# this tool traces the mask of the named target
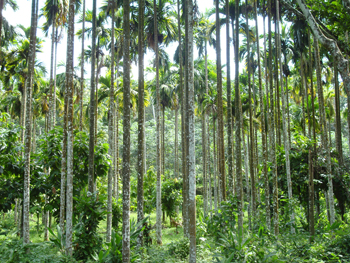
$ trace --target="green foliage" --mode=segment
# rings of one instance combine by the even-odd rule
[[[118,230],[119,224],[120,223],[122,223],[122,203],[117,200],[113,199],[112,206],[112,227],[114,230]]]
[[[57,252],[57,250],[52,249],[52,245],[51,242],[31,243],[27,245],[23,245],[23,239],[6,239],[0,246],[0,261],[8,263],[17,263],[21,262],[26,263],[73,263],[77,261],[73,258]]]
[[[186,238],[183,239],[175,242],[171,242],[168,246],[168,251],[169,255],[170,255],[181,260],[185,260],[189,255],[189,240]]]
[[[167,215],[171,217],[176,217],[176,213],[175,209],[177,205],[178,207],[182,202],[182,181],[178,181],[177,179],[167,179],[162,185],[162,191],[161,198],[162,208],[166,211]]]
[[[207,223],[207,232],[211,235],[217,240],[220,238],[220,233],[224,233],[232,231],[235,229],[237,209],[237,201],[236,197],[230,196],[228,200],[227,201],[223,201],[220,205],[217,212],[212,215],[214,216],[208,218]]]
[[[73,197],[76,202],[75,209],[75,216],[74,239],[73,243],[74,249],[73,255],[75,259],[80,260],[86,260],[92,256],[102,245],[102,238],[97,234],[99,223],[106,218],[106,209],[104,197],[100,196],[98,192],[91,193],[89,192],[83,191],[79,198]]]
[[[97,261],[103,263],[119,263],[123,262],[122,259],[122,243],[123,239],[121,234],[117,231],[112,230],[111,242],[104,244],[103,248],[99,251],[98,255],[96,254],[92,257]],[[135,262],[138,258],[138,251],[136,248],[136,240],[138,236],[142,230],[141,226],[147,221],[148,217],[147,217],[137,224],[135,220],[131,220],[130,225],[130,249],[132,253],[131,262]]]
[[[156,205],[156,175],[154,172],[154,168],[152,165],[148,170],[144,177],[144,213],[149,214],[155,209]]]
[[[60,250],[63,255],[65,251],[65,242],[66,240],[63,235],[62,237],[62,232],[59,225],[56,226],[57,234],[50,228],[48,228],[49,231],[51,235],[50,239],[51,243],[52,241],[56,247]]]

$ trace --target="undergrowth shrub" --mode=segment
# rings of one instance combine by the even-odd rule
[[[168,251],[169,255],[182,260],[186,259],[189,255],[189,240],[186,238],[175,242],[171,242],[168,246]]]
[[[73,258],[57,252],[58,252],[56,248],[52,246],[52,242],[31,243],[27,245],[23,245],[23,239],[6,239],[1,243],[0,248],[0,262],[13,263],[68,263],[73,263],[77,261]]]
[[[97,252],[101,248],[102,244],[102,239],[98,233],[98,227],[100,222],[105,219],[107,213],[104,200],[103,195],[99,195],[98,192],[91,193],[84,191],[79,198],[74,197],[75,201],[77,202],[75,206],[75,214],[79,218],[75,218],[74,237],[73,245],[74,249],[73,255],[75,259],[79,260],[83,260],[84,262]]]

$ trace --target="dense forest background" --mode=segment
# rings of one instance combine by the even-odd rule
[[[0,0],[0,232],[0,258],[6,262],[300,262],[348,262],[350,258],[350,229],[349,225],[350,179],[350,80],[348,60],[349,53],[350,1],[346,0],[325,1],[317,0],[224,0],[211,3],[189,0],[92,1],[91,7],[83,0],[31,0],[31,27],[9,23],[3,10],[21,8],[21,3],[14,0]],[[49,43],[51,52],[45,53],[48,67],[36,57]],[[66,54],[58,52],[61,45],[66,46]],[[203,6],[210,7],[202,13]],[[38,37],[41,30],[45,37]]]

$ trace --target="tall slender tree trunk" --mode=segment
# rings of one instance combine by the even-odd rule
[[[308,164],[309,168],[308,173],[309,171],[308,191],[309,189],[308,195],[309,193],[308,200],[308,213],[309,217],[308,219],[309,223],[310,241],[311,242],[312,242],[315,234],[314,223],[314,198],[313,167],[312,152],[312,148],[313,147],[309,146],[308,153]],[[304,81],[305,79],[306,93],[307,108],[308,124],[308,136],[310,140],[312,137],[311,125],[312,121],[312,115],[310,114],[309,95],[307,81],[307,76],[305,76]],[[309,54],[311,54],[311,47],[309,44]],[[311,93],[311,98],[313,97]],[[309,59],[311,60],[310,56]]]
[[[26,111],[26,107],[27,101],[26,103],[27,95],[27,86],[29,85],[28,81],[29,82],[28,78],[26,78],[23,83],[23,89],[21,103],[21,115],[20,124],[22,128],[21,130],[21,134],[20,138],[22,143],[24,143],[25,125]],[[23,155],[23,152],[22,153]]]
[[[188,161],[189,155],[189,131],[188,100],[189,95],[188,92],[188,57],[189,56],[185,55],[184,62],[185,69],[184,70],[184,95],[185,100],[184,104],[185,108],[185,147],[185,175],[183,180],[184,188],[183,186],[184,196],[183,206],[184,212],[184,235],[189,239],[189,210],[188,212],[189,204],[189,159]],[[185,25],[185,42],[184,46],[185,54],[187,54],[188,44],[188,28],[189,22],[188,24],[187,7],[188,9],[187,1],[189,0],[184,0],[183,7],[184,7]]]
[[[115,173],[114,169],[115,169],[113,158],[115,152],[114,147],[114,115],[115,111],[114,98],[114,66],[115,50],[114,46],[115,36],[114,32],[115,14],[115,6],[114,0],[108,3],[111,10],[111,19],[112,17],[111,26],[111,78],[109,98],[108,127],[108,135],[109,151],[109,155],[112,156],[112,161],[110,166],[108,172],[107,203],[107,222],[106,241],[107,243],[111,241],[112,227],[112,202],[113,182],[113,178]]]
[[[250,135],[249,142],[250,140],[249,149],[249,165],[251,185],[251,203],[250,205],[251,215],[253,219],[253,226],[256,224],[254,224],[256,213],[256,191],[255,182],[254,159],[254,148],[255,150],[254,142],[255,142],[254,138],[253,115],[254,99],[253,101],[251,89],[252,88],[251,81],[251,76],[250,53],[250,37],[248,19],[248,7],[246,10],[246,24],[247,46],[247,54],[248,76],[248,90],[249,102],[250,106],[249,109],[249,137]],[[246,0],[246,6],[248,6],[248,0]]]
[[[66,213],[66,255],[72,255],[72,246],[73,224],[73,158],[73,142],[74,138],[73,131],[73,79],[74,69],[73,65],[74,37],[74,16],[75,0],[70,0],[69,5],[68,29],[67,48],[66,76],[66,85],[67,107],[67,114],[68,112],[67,121],[67,193],[66,202],[67,206]]]
[[[292,191],[291,171],[290,164],[290,158],[289,154],[290,148],[286,120],[286,100],[284,88],[283,83],[282,67],[281,48],[281,40],[280,27],[279,4],[279,0],[276,0],[276,5],[277,27],[277,37],[278,41],[277,46],[277,54],[279,61],[279,65],[280,69],[279,74],[281,86],[282,106],[282,117],[283,135],[286,164],[287,185],[288,191],[288,197],[289,201],[288,206],[288,212],[290,216],[290,221],[293,222],[295,218],[292,200],[293,200]],[[296,232],[292,224],[291,229],[291,233],[293,234]],[[308,100],[306,96],[307,102]]]
[[[144,159],[144,139],[144,122],[145,118],[144,113],[144,53],[144,30],[143,32],[144,24],[144,20],[145,0],[139,0],[139,16],[138,37],[139,41],[138,46],[138,53],[139,57],[138,66],[138,93],[139,97],[138,104],[138,160],[137,175],[138,173],[137,182],[137,221],[140,222],[144,219],[144,210],[143,206],[144,202],[144,189],[143,185],[144,177],[144,168],[145,164]],[[138,239],[138,245],[141,246],[143,242],[143,233],[141,230]],[[144,226],[140,226],[141,229]]]
[[[81,62],[81,70],[80,89],[80,99],[79,110],[80,114],[79,119],[79,130],[82,131],[83,125],[83,105],[84,85],[84,57],[85,33],[85,8],[86,10],[85,3],[87,1],[83,0],[83,12],[82,33],[82,44],[81,59],[80,64]]]
[[[186,237],[187,235],[186,230],[187,230],[186,226],[187,210],[185,209],[186,205],[186,186],[185,182],[186,176],[186,144],[185,133],[186,135],[185,126],[185,114],[186,116],[185,107],[185,89],[183,83],[183,67],[182,46],[182,42],[181,21],[180,4],[180,0],[178,0],[177,3],[178,18],[179,44],[179,62],[180,66],[179,75],[180,79],[179,80],[179,85],[182,96],[181,97],[181,136],[182,158],[182,168],[183,186],[183,190],[182,194],[183,198],[182,213],[184,229],[184,236]]]
[[[242,143],[243,147],[244,163],[245,176],[246,186],[247,200],[246,198],[248,205],[247,209],[248,215],[248,221],[249,229],[252,229],[251,220],[251,214],[252,209],[251,200],[251,189],[249,183],[249,164],[248,160],[249,144],[249,140],[248,136],[249,136],[247,133],[247,142],[246,144],[244,128],[242,128]]]
[[[208,196],[207,195],[207,171],[206,148],[206,120],[204,112],[203,112],[201,117],[202,125],[202,156],[203,176],[203,207],[204,217],[208,216],[207,215]]]
[[[177,105],[175,107],[175,148],[175,153],[174,170],[174,176],[177,180],[178,178],[178,112],[179,108],[178,101],[178,97],[176,94],[176,101]]]
[[[269,177],[267,168],[268,156],[268,148],[267,144],[268,138],[266,131],[269,131],[269,127],[268,123],[269,117],[269,109],[268,103],[269,105],[268,97],[269,99],[268,92],[268,86],[267,53],[265,22],[266,18],[265,13],[263,15],[263,24],[264,46],[264,57],[265,79],[266,102],[266,106],[263,105],[263,93],[262,88],[260,89],[260,79],[259,82],[260,104],[261,110],[264,113],[262,117],[263,118],[262,125],[262,141],[264,166],[263,167],[263,173],[265,181],[265,196],[266,218],[266,225],[267,229],[271,229],[270,201],[270,196]],[[266,9],[265,0],[263,2],[263,8]],[[259,51],[258,54],[259,57]]]
[[[162,170],[161,174],[165,175],[165,107],[166,106],[162,105],[162,117],[161,134],[162,132],[161,145],[162,145],[161,152]]]
[[[1,46],[2,37],[2,33],[1,35],[2,31],[2,21],[3,17],[2,13],[4,5],[4,1],[6,0],[0,0],[0,44]],[[0,53],[1,55],[1,51],[0,49]]]
[[[305,93],[304,80],[304,63],[303,58],[304,54],[302,54],[300,61],[300,74],[301,80],[300,85],[301,85],[299,93],[302,99],[302,108],[301,106],[302,112],[302,117],[301,124],[304,137],[306,135],[305,118],[305,96],[304,91]]]
[[[229,18],[230,20],[229,13],[229,0],[226,0],[226,54],[227,76],[227,109],[228,107],[227,114],[227,123],[228,145],[227,149],[228,153],[227,157],[228,159],[228,190],[227,188],[228,193],[234,193],[234,184],[233,163],[233,159],[232,136],[232,109],[231,100],[232,102],[231,95],[231,64],[230,51],[230,47]]]
[[[52,11],[53,19],[51,27],[52,27],[51,45],[51,49],[50,68],[50,74],[49,93],[49,109],[48,116],[49,114],[48,130],[50,131],[54,125],[53,120],[53,113],[54,115],[53,108],[53,102],[54,104],[53,97],[53,89],[54,81],[53,77],[54,67],[54,63],[55,43],[55,36],[56,16],[56,11]]]
[[[218,187],[217,180],[217,157],[216,152],[217,154],[216,147],[216,120],[213,116],[213,162],[214,174],[213,172],[214,180],[214,208],[216,213],[218,210],[218,190],[217,185]]]
[[[239,0],[235,2],[235,19],[236,23],[235,48],[235,106],[236,112],[235,110],[236,128],[236,193],[238,201],[238,228],[239,234],[243,236],[243,207],[244,203],[243,198],[242,168],[241,143],[241,137],[242,117],[241,100],[239,84],[239,30],[240,32],[239,23]]]
[[[267,158],[266,139],[265,116],[264,104],[264,100],[262,86],[261,62],[260,52],[259,29],[257,13],[257,4],[255,1],[254,6],[255,23],[256,27],[256,38],[257,50],[258,50],[257,54],[258,66],[258,73],[259,93],[259,97],[261,116],[262,121],[261,122],[261,139],[262,149],[263,167],[261,175],[261,178],[265,178],[265,176],[267,173]],[[267,194],[265,188],[265,194],[266,198],[269,197],[269,191]],[[260,198],[260,194],[257,196]],[[259,198],[259,202],[262,202],[261,201]],[[258,138],[258,136],[255,137]],[[258,146],[258,144],[255,145]],[[258,157],[257,160],[258,162]],[[258,170],[257,173],[258,175]],[[260,193],[260,189],[259,192]]]
[[[130,52],[130,0],[123,0],[123,10],[124,8],[123,21],[124,21],[123,26],[124,39],[123,46],[123,70],[124,74],[123,79],[123,98],[124,102],[123,119],[123,163],[122,167],[123,181],[123,224],[122,231],[123,235],[122,248],[122,258],[123,263],[130,263],[130,105],[130,60],[129,58]]]
[[[179,75],[180,79],[179,80],[179,85],[182,96],[181,97],[181,132],[182,162],[182,166],[183,188],[183,194],[182,192],[183,198],[182,213],[184,229],[184,235],[186,238],[187,234],[186,231],[187,229],[185,223],[186,225],[187,219],[187,210],[185,209],[186,205],[186,187],[185,183],[186,175],[186,155],[185,122],[185,114],[186,116],[185,107],[185,89],[183,83],[183,67],[182,46],[182,42],[181,21],[180,4],[180,0],[177,0],[178,22],[179,40],[178,38],[179,44],[179,65],[180,63]]]
[[[334,203],[333,184],[332,179],[331,160],[328,140],[327,129],[326,116],[325,111],[324,100],[321,77],[321,69],[319,52],[318,39],[314,37],[315,54],[316,62],[317,82],[317,86],[319,106],[321,125],[321,133],[323,148],[326,153],[326,166],[328,181],[328,194],[327,192],[329,204],[330,218],[330,224],[332,225],[335,221],[335,212]]]
[[[221,52],[220,29],[219,6],[219,1],[215,1],[216,7],[216,44],[217,66],[217,81],[218,111],[218,137],[219,163],[218,167],[219,175],[219,182],[221,189],[220,193],[219,193],[222,200],[226,200],[226,189],[225,166],[224,142],[224,132],[223,115],[222,82],[221,59]]]
[[[272,43],[271,20],[272,15],[271,12],[271,0],[268,0],[268,19],[269,41],[269,59],[268,63],[269,71],[269,77],[270,99],[270,108],[271,130],[270,134],[271,136],[270,140],[271,148],[271,162],[272,160],[271,168],[273,176],[273,210],[274,220],[273,218],[274,226],[274,233],[277,237],[279,233],[279,225],[278,202],[278,190],[277,169],[276,150],[275,129],[275,125],[274,118],[275,120],[274,107],[274,101],[273,82],[272,59]]]
[[[57,77],[57,73],[56,75],[57,69],[57,58],[58,40],[58,27],[56,27],[55,38],[55,51],[54,68],[54,74],[53,91],[53,96],[52,113],[52,127],[53,129],[56,125],[56,98],[57,82],[56,84]]]
[[[189,105],[188,111],[189,119],[189,226],[190,242],[189,263],[196,263],[196,198],[196,185],[195,144],[195,119],[194,112],[195,108],[194,93],[194,71],[193,48],[193,0],[188,0],[187,17],[188,15],[188,47],[187,51],[188,63],[188,81],[189,99],[188,97]]]
[[[339,164],[342,165],[343,163],[343,155],[342,144],[341,127],[340,108],[340,98],[339,83],[337,66],[335,64],[334,68],[335,90],[335,109],[336,114],[335,118],[336,122],[336,146],[339,157],[338,158]]]
[[[208,167],[208,171],[209,189],[208,193],[209,205],[209,210],[212,217],[212,210],[213,208],[212,201],[213,203],[212,198],[212,178],[211,180],[212,176],[211,168],[210,163],[211,165],[211,160],[210,151],[211,153],[210,146],[210,126],[208,122],[208,129],[207,138],[208,142],[207,147],[208,145],[207,149]]]
[[[311,31],[308,35],[309,55],[310,60],[309,61],[309,65],[311,96],[312,119],[312,137],[314,141],[313,146],[313,151],[311,163],[311,168],[309,180],[310,182],[309,188],[310,194],[310,207],[314,208],[314,200],[315,196],[314,189],[314,174],[313,163],[317,160],[316,141],[316,133],[315,128],[316,130],[315,109],[314,101],[315,99],[314,95],[313,80],[313,57],[311,49],[312,49],[311,40]],[[309,222],[310,226],[310,235],[314,234],[314,222],[313,209],[308,209],[310,210],[309,214],[310,218]],[[316,214],[319,215],[319,192],[317,192],[316,196],[318,200],[316,207]]]
[[[30,163],[31,157],[32,115],[32,92],[34,73],[34,68],[35,58],[37,22],[38,2],[37,0],[32,0],[31,24],[30,37],[29,63],[28,68],[28,77],[29,79],[27,87],[23,87],[26,89],[26,110],[25,125],[24,148],[24,180],[23,203],[23,221],[22,219],[23,227],[23,244],[26,245],[30,243],[29,224],[30,193]]]
[[[161,109],[160,98],[159,75],[159,64],[158,41],[158,34],[157,11],[157,5],[156,0],[154,0],[154,35],[155,49],[156,71],[156,123],[157,129],[156,133],[157,147],[157,182],[156,193],[157,191],[156,198],[156,230],[157,242],[160,246],[162,243],[162,222],[161,218],[162,214],[161,199],[161,168],[162,164],[161,155],[161,142],[160,119]]]
[[[95,112],[95,88],[96,84],[95,79],[95,60],[96,56],[92,54],[91,58],[91,73],[90,86],[91,84],[90,91],[90,124],[89,131],[90,129],[89,140],[89,156],[88,179],[88,189],[92,194],[94,191],[94,185],[95,181],[94,176],[94,158],[95,136],[95,117],[96,119]],[[92,19],[92,45],[91,49],[93,54],[96,54],[96,8],[97,10],[96,3],[97,0],[93,0]],[[125,2],[126,0],[122,0]]]
[[[115,166],[116,167],[115,172],[115,184],[116,200],[120,199],[119,198],[119,98],[117,95],[116,102],[116,123],[115,148],[116,163]],[[117,89],[119,85],[117,79]],[[118,73],[118,69],[117,67],[117,71]],[[118,77],[118,74],[117,75]]]
[[[65,233],[65,227],[64,229],[65,224],[66,206],[66,187],[67,165],[67,114],[68,116],[67,109],[67,93],[65,88],[64,95],[64,104],[63,125],[63,135],[62,142],[61,173],[61,181],[60,202],[60,228],[62,232],[63,233],[61,234]],[[63,243],[63,235],[62,236],[62,240],[61,240]]]
[[[33,116],[33,124],[32,139],[32,143],[31,152],[34,153],[36,152],[36,118],[34,113]]]

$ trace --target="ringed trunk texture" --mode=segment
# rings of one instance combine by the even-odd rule
[[[321,73],[320,57],[319,52],[318,40],[315,36],[314,40],[315,52],[316,63],[317,83],[318,98],[320,111],[321,127],[322,142],[323,148],[326,153],[326,166],[328,181],[328,191],[327,196],[328,194],[330,221],[331,226],[335,221],[335,214],[334,201],[333,186],[332,175],[331,164],[331,160],[329,148],[329,144],[327,132],[326,114],[325,111],[324,99],[322,86]]]
[[[113,158],[114,152],[114,115],[115,111],[114,98],[114,58],[115,54],[114,43],[114,19],[115,21],[114,13],[115,15],[114,8],[114,0],[109,7],[112,9],[111,36],[111,80],[109,98],[109,106],[108,131],[109,155]],[[107,225],[106,242],[111,242],[112,226],[112,198],[114,170],[114,163],[112,159],[112,161],[108,171],[107,204]]]
[[[123,172],[123,222],[122,233],[123,237],[122,244],[122,259],[123,263],[130,263],[130,105],[130,61],[129,57],[130,53],[130,17],[129,19],[130,11],[130,0],[123,0],[123,7],[124,11],[123,18],[124,19],[123,28],[124,41],[123,46],[123,72],[124,70],[123,82],[124,86],[123,91],[124,108],[123,113],[123,162],[122,166]]]
[[[144,158],[144,139],[144,123],[145,118],[144,109],[144,49],[143,45],[144,33],[143,29],[144,25],[144,20],[145,0],[139,0],[139,28],[138,37],[139,41],[138,50],[139,57],[138,66],[138,93],[139,97],[138,110],[138,156],[137,175],[138,173],[137,182],[137,221],[140,222],[144,219],[144,206],[143,208],[144,200],[144,188],[143,186],[145,165]],[[143,232],[141,231],[138,237],[137,244],[142,247],[143,239]],[[140,228],[144,227],[141,224]]]
[[[273,82],[272,59],[272,42],[271,35],[272,37],[271,28],[271,16],[272,18],[271,9],[271,0],[268,1],[268,5],[269,3],[268,12],[269,48],[269,59],[268,63],[269,71],[269,77],[270,99],[270,127],[271,131],[270,133],[271,139],[270,137],[271,151],[271,162],[272,160],[271,168],[273,176],[273,212],[274,220],[273,218],[274,226],[274,233],[277,237],[279,233],[279,225],[278,202],[278,191],[277,170],[276,149],[275,128],[274,99]]]
[[[195,158],[195,119],[194,112],[195,108],[194,93],[194,73],[193,50],[193,0],[188,0],[188,6],[187,10],[188,20],[189,25],[188,28],[188,47],[187,51],[188,63],[188,85],[189,95],[188,99],[189,103],[188,113],[189,119],[189,181],[189,232],[190,236],[189,261],[191,263],[196,263],[196,198],[196,181]]]
[[[83,103],[84,85],[84,54],[85,36],[85,8],[86,10],[85,3],[87,1],[83,0],[83,11],[82,16],[83,14],[82,30],[83,34],[82,35],[82,44],[81,63],[81,70],[80,89],[80,100],[79,109],[80,113],[79,120],[79,130],[82,131],[83,125]]]
[[[223,116],[222,81],[221,61],[220,30],[219,6],[219,2],[215,1],[216,5],[216,44],[217,66],[217,85],[218,107],[218,147],[219,153],[218,157],[219,157],[218,161],[219,161],[218,167],[219,175],[219,182],[221,190],[219,194],[220,194],[220,200],[226,200],[226,189],[225,166],[224,142],[224,131]]]
[[[277,49],[279,64],[280,69],[279,74],[281,86],[282,106],[282,116],[283,136],[285,153],[286,163],[287,185],[288,191],[289,207],[288,211],[290,216],[290,221],[294,223],[294,217],[295,219],[292,201],[293,200],[292,191],[291,171],[290,164],[290,159],[289,154],[290,148],[286,120],[287,116],[286,115],[286,94],[284,90],[283,83],[282,69],[281,46],[281,36],[279,30],[280,17],[279,16],[279,0],[276,0],[276,5],[277,23],[277,27],[278,33],[277,31],[278,44]],[[294,234],[295,230],[293,226],[291,226],[291,233]],[[306,98],[308,103],[307,96]]]
[[[91,58],[91,78],[90,82],[91,86],[90,91],[90,125],[89,130],[90,128],[89,141],[89,156],[88,179],[88,191],[92,193],[94,192],[94,158],[95,136],[95,117],[96,119],[95,112],[95,88],[96,84],[95,79],[95,62],[96,56],[93,55]],[[91,51],[92,49],[92,54],[96,54],[96,8],[97,10],[96,3],[97,0],[93,0],[92,19],[92,44]]]
[[[241,236],[243,236],[243,204],[244,206],[243,196],[242,170],[241,142],[241,137],[242,117],[241,98],[240,94],[239,81],[239,33],[239,2],[241,1],[236,1],[235,6],[235,20],[236,24],[235,49],[235,100],[236,106],[235,104],[236,112],[235,110],[236,128],[236,181],[236,193],[238,201],[238,230]]]
[[[74,138],[73,131],[73,81],[74,68],[73,66],[74,36],[74,14],[75,0],[70,0],[69,5],[68,37],[67,42],[67,51],[66,74],[66,85],[67,107],[67,114],[68,112],[67,121],[67,185],[66,202],[67,206],[66,213],[66,255],[72,255],[72,246],[73,224],[73,158],[74,160],[73,151],[73,142]]]
[[[233,160],[232,127],[232,109],[231,100],[232,102],[231,95],[231,69],[230,46],[230,40],[229,42],[230,37],[229,28],[230,30],[229,23],[229,0],[226,0],[226,11],[227,9],[226,16],[226,52],[227,58],[226,56],[227,72],[227,109],[228,107],[227,114],[227,123],[228,145],[227,149],[228,153],[227,157],[228,159],[228,186],[227,193],[234,193],[234,183],[233,164]],[[206,81],[206,93],[208,92],[207,89],[207,78]],[[207,67],[206,69],[206,78],[207,76]]]
[[[161,136],[160,125],[161,127],[160,119],[161,109],[160,98],[159,75],[159,64],[158,41],[158,34],[157,11],[157,5],[155,0],[154,2],[154,35],[155,49],[156,71],[156,126],[157,132],[156,130],[157,150],[157,182],[156,193],[157,191],[156,198],[156,230],[157,242],[160,246],[162,243],[162,220],[161,193],[161,168],[162,164],[161,155]]]
[[[32,90],[34,74],[35,53],[36,49],[35,45],[36,41],[37,21],[38,1],[34,0],[32,2],[31,24],[30,37],[30,42],[29,59],[28,72],[29,84],[26,88],[25,86],[26,92],[25,133],[24,134],[24,180],[23,203],[23,218],[22,222],[23,228],[23,244],[25,245],[30,243],[29,224],[30,193],[30,163],[31,157],[32,115]]]

